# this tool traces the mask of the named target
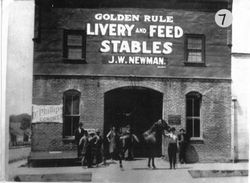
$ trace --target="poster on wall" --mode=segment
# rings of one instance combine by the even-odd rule
[[[45,122],[55,122],[62,123],[62,115],[63,105],[33,105],[32,108],[32,123]]]

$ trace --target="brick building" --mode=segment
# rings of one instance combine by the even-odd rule
[[[185,128],[191,139],[189,153],[192,161],[226,161],[230,160],[231,138],[231,51],[229,43],[231,28],[220,28],[214,21],[215,13],[220,9],[230,8],[229,4],[226,0],[208,1],[154,1],[150,3],[146,0],[142,1],[114,1],[110,0],[102,1],[82,2],[78,0],[66,1],[36,1],[35,33],[34,44],[33,97],[33,105],[46,112],[45,106],[59,106],[59,118],[46,117],[33,120],[32,129],[32,149],[31,158],[36,159],[37,154],[58,152],[62,155],[76,151],[73,134],[79,122],[84,122],[84,128],[98,128],[106,135],[111,126],[123,127],[130,124],[136,135],[141,139],[141,134],[149,128],[157,119],[162,118],[168,121],[170,125],[178,129]],[[144,156],[146,151],[142,142],[135,147],[135,156]],[[158,148],[159,155],[166,155],[167,140],[163,138]],[[33,110],[33,119],[35,114]]]

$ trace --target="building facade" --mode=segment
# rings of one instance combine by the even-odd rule
[[[191,1],[174,1],[164,2],[158,1],[154,3],[144,2],[127,3],[97,2],[86,4],[77,1],[73,3],[56,1],[43,3],[38,1],[36,9],[36,20],[34,44],[33,106],[32,140],[32,151],[31,156],[43,152],[75,152],[74,132],[79,122],[83,122],[85,129],[93,128],[100,129],[105,136],[112,125],[121,128],[129,124],[141,141],[135,148],[135,156],[145,156],[147,150],[142,139],[142,133],[161,117],[178,130],[184,128],[190,138],[190,144],[187,154],[190,162],[223,161],[230,161],[231,140],[231,49],[228,43],[230,28],[221,28],[214,21],[215,14],[219,9],[228,8],[228,1],[220,1],[195,3]],[[163,138],[158,147],[158,156],[167,154],[167,139]],[[34,107],[40,109],[35,111]]]

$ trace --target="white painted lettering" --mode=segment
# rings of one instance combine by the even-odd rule
[[[134,64],[135,62],[134,57],[129,57],[129,64]]]
[[[173,35],[173,27],[171,26],[166,26],[166,35],[164,36],[169,37],[171,37],[172,39]]]
[[[118,44],[122,41],[118,40],[112,40],[111,42],[113,45],[113,52],[117,53],[118,51]]]
[[[131,41],[131,53],[139,53],[141,50],[141,43],[138,41]]]
[[[131,21],[132,19],[131,20],[131,15],[125,14],[125,21]]]
[[[130,53],[130,47],[128,41],[122,41],[119,52],[122,53],[123,52]]]
[[[167,22],[172,23],[173,23],[173,16],[167,16]]]
[[[116,36],[116,24],[109,24],[109,36]]]
[[[152,44],[153,48],[152,47],[153,51],[151,51],[155,54],[160,54],[161,52],[160,45],[161,47],[161,42],[153,42],[153,46]]]
[[[108,63],[112,64],[113,62],[114,64],[114,56],[110,57],[113,59],[109,60],[108,59]]]
[[[146,64],[152,64],[153,58],[151,57],[147,57],[146,62]]]
[[[87,29],[86,32],[87,35],[95,35],[93,31],[91,31],[91,27],[90,23],[87,23],[86,28]]]
[[[110,15],[108,14],[104,14],[103,17],[104,20],[110,20]]]
[[[163,57],[159,57],[158,60],[158,64],[160,65],[164,65],[164,58]]]
[[[134,24],[130,25],[126,24],[124,25],[126,28],[127,32],[127,36],[131,36],[132,35],[132,31],[135,25]]]
[[[98,20],[102,20],[102,14],[98,13],[100,14],[95,14],[95,19]]]
[[[132,21],[139,21],[140,17],[140,15],[132,15]]]
[[[121,24],[118,24],[117,27],[117,36],[126,36],[126,27]]]
[[[150,20],[151,20],[149,15],[144,15],[144,22],[150,22]]]
[[[98,27],[99,25],[101,35],[105,35],[107,32],[109,26],[107,25],[109,24],[103,24],[105,25],[101,24],[98,24]]]
[[[172,51],[172,43],[170,42],[165,42],[163,45],[163,52],[162,50],[163,54],[170,54]]]
[[[158,28],[158,37],[162,37],[161,38],[165,37],[164,30],[165,26],[161,25],[159,25]]]
[[[124,64],[125,57],[126,56],[118,56],[118,63],[122,64],[123,62]]]
[[[177,26],[175,26],[174,30],[175,38],[179,38],[183,36],[183,29],[181,27]]]
[[[155,25],[150,25],[149,28],[149,37],[154,37],[154,35],[156,32],[157,26]]]
[[[156,57],[154,57],[153,62],[153,64],[158,65],[158,58]]]
[[[139,57],[137,56],[135,56],[135,64],[140,64],[139,61]]]
[[[150,49],[149,51],[147,48],[147,43],[148,42],[144,41],[142,43],[142,53],[149,54],[151,54],[152,53]]]
[[[110,50],[110,41],[109,40],[105,40],[101,42],[101,46],[100,51],[104,53],[111,51]]]
[[[121,14],[117,14],[117,20],[120,21],[124,21],[124,16]]]

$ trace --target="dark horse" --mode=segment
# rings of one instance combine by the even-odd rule
[[[150,128],[150,129],[143,133],[144,141],[145,139],[147,146],[148,144],[148,167],[150,167],[150,163],[152,159],[152,167],[155,168],[156,168],[154,162],[154,157],[156,156],[157,152],[157,142],[158,144],[161,137],[163,133],[164,135],[164,130],[165,130],[169,131],[171,127],[168,124],[165,120],[161,119],[158,120],[158,121],[153,124]]]

